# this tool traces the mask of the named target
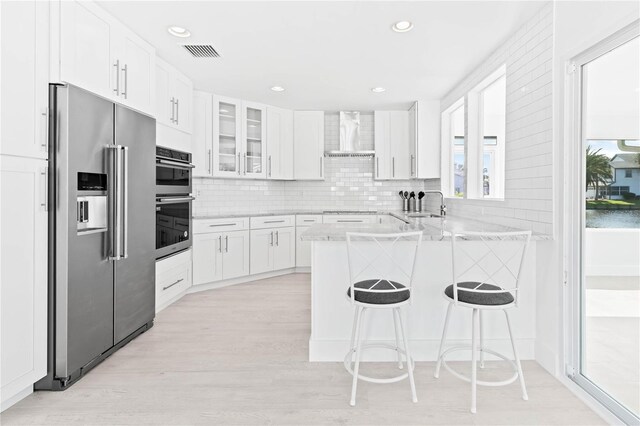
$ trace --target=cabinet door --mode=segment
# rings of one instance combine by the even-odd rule
[[[193,285],[198,285],[220,280],[223,278],[223,256],[224,238],[223,234],[217,233],[208,233],[206,234],[194,234],[193,247]]]
[[[240,153],[242,131],[241,122],[241,101],[233,99],[213,96],[213,175],[219,177],[239,177],[241,174],[241,167]]]
[[[112,62],[112,19],[98,7],[89,2],[64,1],[60,3],[60,38],[60,77],[62,81],[68,82],[113,100],[116,96],[116,78],[119,73],[115,72],[118,64]]]
[[[194,176],[203,176],[205,177],[212,176],[213,155],[212,110],[212,95],[204,92],[194,91],[193,98],[193,115],[192,154],[192,161],[194,165]]]
[[[0,54],[0,94],[0,121],[2,125],[0,129],[0,153],[33,158],[47,158],[47,140],[48,136],[47,119],[49,71],[49,2],[31,1],[12,2],[0,2],[0,39],[1,43]]]
[[[375,156],[374,179],[386,180],[391,178],[391,162],[390,147],[389,124],[389,111],[374,111],[374,134]]]
[[[324,111],[294,111],[294,178],[311,180],[324,179]]]
[[[266,143],[268,156],[267,157],[267,177],[271,179],[279,179],[284,180],[293,178],[293,111],[274,107],[267,107],[267,138]]]
[[[243,176],[250,178],[262,178],[266,177],[266,113],[266,107],[261,104],[246,102],[242,102],[243,144],[243,148],[242,152],[243,162]]]
[[[256,274],[273,270],[274,233],[274,229],[262,229],[258,230],[250,230],[250,274]]]
[[[120,55],[120,96],[121,102],[138,110],[151,114],[155,114],[155,77],[155,49],[150,45],[126,28],[122,27],[121,31],[121,43],[122,49]]]
[[[44,376],[47,368],[47,258],[46,161],[8,156],[0,156],[0,232],[2,236],[0,244],[0,331],[0,370],[2,403]]]
[[[295,227],[289,227],[285,228],[278,228],[274,230],[275,234],[273,265],[273,269],[276,270],[291,268],[295,266],[296,242],[295,231]]]
[[[192,107],[192,93],[193,89],[192,82],[184,75],[176,73],[173,79],[173,95],[175,98],[175,111],[174,122],[178,129],[187,133],[192,134],[191,120],[192,121],[191,113]]]
[[[173,117],[175,112],[174,105],[174,100],[170,92],[170,81],[172,73],[171,67],[168,66],[164,61],[156,60],[155,83],[155,101],[156,105],[155,110],[157,123],[164,124],[169,126],[173,125]]]
[[[409,179],[411,166],[409,144],[409,113],[406,111],[390,111],[389,120],[390,153],[392,162],[391,165],[391,175],[392,179]]]
[[[303,241],[301,238],[302,233],[309,229],[309,227],[296,227],[296,267],[311,267],[311,241]]]
[[[229,279],[249,275],[250,236],[248,231],[240,231],[227,233],[223,237],[224,248],[223,255],[223,279]]]

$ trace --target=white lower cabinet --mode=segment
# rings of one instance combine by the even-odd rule
[[[159,312],[178,298],[187,290],[191,287],[192,281],[192,250],[190,249],[181,253],[156,261],[156,312]]]
[[[1,402],[0,409],[5,409],[38,380],[46,375],[47,369],[47,192],[46,161],[0,155],[0,234],[2,235],[0,249],[0,387]]]
[[[296,267],[311,267],[311,241],[302,241],[300,236],[314,224],[318,224],[323,222],[323,215],[296,215]]]
[[[251,237],[250,270],[251,274],[255,274],[295,267],[296,242],[295,237],[295,227],[291,227],[258,229],[250,231]]]
[[[204,284],[221,280],[234,278],[249,275],[249,231],[232,231],[234,232],[195,234],[193,246],[194,254],[193,262],[194,272],[194,285]]]

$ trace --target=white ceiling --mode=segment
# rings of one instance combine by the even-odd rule
[[[407,107],[414,100],[440,98],[543,6],[544,1],[430,1],[415,2],[393,1],[300,1],[296,2],[254,1],[101,1],[99,4],[156,47],[158,55],[192,78],[197,89],[224,95],[296,109],[339,110],[366,110]],[[211,43],[222,58],[210,59],[193,58],[178,44],[185,43]],[[389,27],[397,20],[410,20],[416,25],[410,33],[394,33]],[[179,39],[167,34],[166,27],[176,25],[188,28],[193,35],[187,39]],[[286,92],[274,93],[269,89],[275,84],[286,88]],[[386,87],[386,93],[374,94],[369,89],[378,86]]]

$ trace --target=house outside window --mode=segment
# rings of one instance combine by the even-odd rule
[[[632,178],[632,169],[625,169],[625,178]]]

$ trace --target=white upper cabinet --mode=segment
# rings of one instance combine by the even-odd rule
[[[214,94],[212,107],[213,111],[213,121],[212,125],[213,131],[213,176],[218,177],[242,177],[241,167],[242,139],[242,103],[240,100],[215,96]]]
[[[267,177],[270,179],[289,180],[293,179],[294,150],[293,143],[293,112],[294,111],[270,106],[267,109]]]
[[[192,133],[191,121],[192,99],[193,86],[191,81],[172,66],[159,58],[156,58],[155,71],[155,99],[157,115],[156,116],[157,123],[165,125],[172,129],[179,130],[188,134]]]
[[[419,101],[414,104],[415,114],[415,128],[416,134],[414,142],[415,150],[415,164],[414,173],[416,178],[421,179],[440,178],[440,151],[441,147],[440,134],[441,120],[440,101]]]
[[[32,1],[0,2],[0,38],[1,42],[0,57],[0,123],[0,154],[4,154],[43,159],[47,158],[48,129],[47,122],[49,70],[49,6],[48,2]]]
[[[294,178],[301,180],[320,180],[324,179],[324,111],[294,111]]]
[[[375,179],[409,179],[411,175],[412,164],[409,135],[410,131],[409,126],[409,112],[405,111],[375,111],[375,135],[376,167],[374,173]]]
[[[194,167],[194,176],[208,177],[212,176],[213,171],[213,139],[212,122],[213,118],[212,113],[212,95],[205,92],[193,91],[193,109],[192,113],[193,117],[192,150],[192,160]]]
[[[253,178],[266,178],[266,106],[261,104],[250,102],[242,102],[242,124],[243,128],[242,149],[242,172],[244,177]]]
[[[53,38],[54,51],[51,53],[59,57],[59,61],[51,61],[55,64],[59,62],[59,70],[54,64],[54,79],[73,84],[100,95],[151,115],[155,115],[154,106],[154,89],[155,48],[127,28],[98,6],[91,2],[62,1],[55,4],[59,11],[59,20],[52,21],[59,28],[53,28],[54,32],[59,30],[60,38]]]

